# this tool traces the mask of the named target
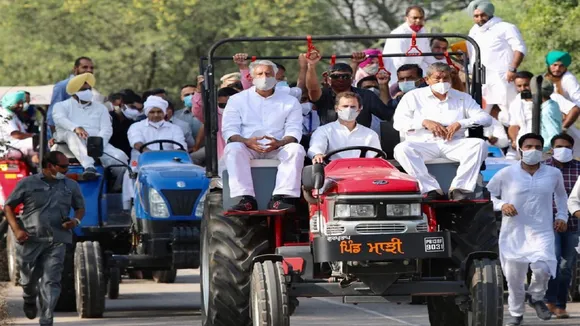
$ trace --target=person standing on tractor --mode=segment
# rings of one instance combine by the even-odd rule
[[[526,299],[530,307],[534,308],[538,317],[543,320],[550,320],[551,314],[544,300],[550,276],[556,277],[557,265],[554,232],[562,232],[566,230],[568,217],[567,195],[562,174],[559,169],[541,163],[544,140],[540,135],[529,133],[518,139],[522,159],[520,164],[514,164],[499,171],[487,185],[495,210],[502,212],[502,222],[499,237],[499,250],[502,267],[508,286],[508,306],[511,318],[506,325],[517,326],[522,324]],[[527,279],[528,265],[533,273],[527,292],[530,298],[526,298],[525,283]],[[556,211],[554,218],[553,203],[555,203]]]
[[[404,133],[406,139],[394,148],[394,156],[407,173],[417,178],[422,192],[427,198],[431,200],[444,198],[444,193],[436,179],[428,172],[425,161],[443,157],[460,163],[456,176],[451,184],[450,195],[451,199],[458,200],[468,199],[473,197],[481,166],[487,155],[487,146],[482,139],[474,138],[465,138],[467,128],[477,125],[487,127],[491,125],[493,119],[466,93],[460,92],[451,88],[452,69],[449,65],[442,63],[434,63],[428,69],[426,81],[431,86],[410,91],[401,100],[395,113],[393,127],[398,131]]]
[[[101,157],[102,164],[106,167],[124,162],[128,162],[128,158],[125,153],[109,144],[110,139],[113,133],[111,117],[105,105],[93,101],[92,87],[97,83],[95,77],[90,73],[85,73],[70,79],[66,89],[71,98],[56,104],[53,110],[53,119],[55,123],[56,131],[54,137],[56,141],[65,142],[70,150],[84,168],[83,179],[93,179],[97,177],[94,159],[87,154],[86,139],[90,136],[103,137],[104,152],[108,154]],[[114,168],[112,172],[116,178],[120,176],[124,168]]]
[[[1,101],[0,122],[0,132],[3,138],[1,139],[7,143],[1,145],[7,145],[15,148],[19,150],[25,155],[31,158],[32,163],[37,164],[39,163],[38,153],[35,152],[33,146],[33,138],[34,134],[27,132],[26,124],[25,126],[18,117],[18,113],[22,110],[25,99],[25,91],[18,91],[20,92],[9,93],[3,96]],[[9,147],[5,151],[15,154]]]
[[[493,116],[503,124],[507,126],[509,122],[509,106],[517,94],[514,84],[517,70],[525,56],[527,49],[520,32],[515,25],[505,22],[498,17],[494,16],[495,6],[488,0],[475,0],[468,5],[468,13],[473,16],[475,24],[468,34],[479,44],[482,65],[486,67],[485,83],[482,90],[486,104],[485,111]],[[468,49],[471,59],[476,54],[472,45],[468,43]]]
[[[313,133],[308,151],[308,155],[312,160],[313,164],[319,163],[323,163],[326,153],[341,148],[355,146],[369,146],[380,150],[381,146],[379,138],[377,133],[371,129],[361,125],[356,122],[356,118],[361,111],[361,106],[362,100],[356,93],[350,92],[344,92],[337,95],[335,108],[338,116],[338,120],[320,127]],[[340,158],[358,157],[360,151],[351,151],[337,154],[333,159]],[[377,154],[369,151],[369,152],[366,157],[371,157]]]
[[[229,176],[229,185],[232,198],[241,197],[239,203],[230,209],[241,211],[251,211],[258,210],[253,183],[250,164],[250,160],[262,158],[275,158],[280,160],[275,187],[272,198],[268,205],[268,209],[287,210],[294,208],[296,199],[300,197],[301,173],[304,164],[305,152],[303,147],[299,144],[302,136],[302,109],[298,100],[287,93],[275,91],[277,67],[273,62],[266,60],[258,60],[252,66],[250,72],[254,86],[230,97],[223,113],[222,124],[222,135],[227,144],[224,150],[225,163]]]
[[[16,247],[17,259],[20,270],[20,284],[23,290],[24,305],[23,309],[27,318],[34,319],[38,315],[37,297],[41,307],[40,325],[53,325],[53,313],[61,292],[61,276],[64,266],[66,246],[72,244],[72,229],[80,225],[85,212],[85,204],[79,185],[74,181],[65,176],[69,164],[68,159],[62,152],[54,151],[49,153],[43,158],[42,167],[42,172],[22,179],[7,199],[4,208],[5,215],[17,242]],[[14,212],[15,208],[23,203],[22,216],[17,219]],[[67,218],[72,208],[74,212],[74,219]]]
[[[128,137],[129,143],[132,148],[130,165],[136,173],[138,159],[141,153],[158,149],[160,145],[142,148],[146,143],[158,140],[171,140],[180,144],[187,150],[187,146],[184,134],[181,128],[177,125],[165,120],[168,106],[168,102],[161,97],[152,95],[148,97],[144,104],[144,112],[147,118],[131,125],[128,131]],[[131,207],[131,202],[134,197],[134,186],[135,180],[131,179],[128,170],[123,177],[122,200],[124,209],[128,211]],[[164,149],[175,150],[180,149],[177,144],[160,144]]]
[[[568,297],[571,280],[575,269],[577,257],[576,248],[579,242],[578,231],[578,219],[573,215],[569,215],[566,232],[555,232],[556,244],[556,257],[558,261],[558,269],[556,278],[552,278],[548,284],[548,289],[546,293],[545,300],[550,311],[559,319],[569,318],[569,314],[566,311]],[[570,135],[564,134],[559,134],[551,139],[551,146],[553,150],[553,157],[547,160],[544,164],[558,168],[562,173],[564,180],[564,186],[568,195],[571,196],[573,188],[580,175],[580,161],[573,159],[573,149],[575,141]]]

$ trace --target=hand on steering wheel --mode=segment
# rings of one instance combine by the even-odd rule
[[[187,152],[183,145],[175,141],[167,139],[159,139],[161,140],[157,140],[145,143],[140,147],[139,152],[142,154],[146,147],[153,144],[159,144],[159,150],[163,150],[163,146],[162,145],[163,143],[167,143],[179,146],[179,148],[178,150],[186,151]]]
[[[366,158],[366,156],[369,151],[378,153],[373,157],[376,158],[382,158],[386,160],[387,159],[387,155],[386,154],[383,150],[368,146],[350,146],[352,147],[347,147],[341,148],[331,151],[326,154],[325,155],[323,159],[324,160],[324,164],[326,164],[330,163],[330,157],[331,157],[336,154],[343,152],[355,150],[360,150],[360,154],[359,158]]]

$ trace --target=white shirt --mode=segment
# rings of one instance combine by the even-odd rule
[[[103,144],[107,144],[113,133],[111,117],[107,109],[102,103],[96,102],[91,102],[88,106],[83,106],[72,97],[64,101],[56,103],[53,108],[52,114],[56,129],[56,133],[67,131],[74,131],[74,128],[81,127],[91,136],[98,136],[103,138]]]
[[[578,178],[570,194],[570,196],[567,203],[568,207],[569,213],[573,215],[575,212],[580,211],[580,178]],[[577,218],[575,217],[570,217],[573,218]]]
[[[516,141],[518,141],[521,136],[531,132],[532,128],[532,102],[525,101],[521,100],[521,94],[518,94],[509,106],[509,126],[520,126]],[[550,97],[550,98],[557,103],[562,113],[567,115],[576,105],[572,102],[568,100],[563,96],[554,92]],[[568,132],[574,139],[580,141],[580,132],[574,124],[569,127]]]
[[[195,141],[192,135],[192,133],[190,125],[186,122],[180,119],[173,117],[172,118],[172,119],[168,121],[180,127],[184,135],[185,141],[187,145],[186,150],[187,148],[188,147],[192,147],[195,145]]]
[[[357,123],[354,129],[351,131],[337,120],[319,127],[312,135],[308,152],[308,156],[311,158],[318,154],[324,154],[337,149],[354,146],[367,146],[376,148],[380,150],[381,146],[379,138],[377,133],[371,129]],[[360,157],[360,151],[354,150],[333,155],[331,159]],[[369,151],[365,157],[374,157],[378,153]]]
[[[245,138],[268,135],[279,140],[287,136],[293,137],[299,142],[302,136],[302,107],[296,98],[282,92],[274,92],[274,94],[266,98],[263,97],[256,92],[256,88],[254,86],[230,97],[223,113],[222,124],[222,133],[223,137],[226,142],[234,135],[239,135]]]
[[[532,175],[522,169],[521,163],[516,163],[499,171],[490,181],[487,186],[496,211],[501,211],[501,207],[505,204],[512,204],[519,214],[512,217],[503,216],[499,239],[500,260],[509,260],[532,263],[538,261],[543,261],[548,264],[552,276],[556,277],[556,268],[557,262],[555,254],[555,246],[553,222],[553,209],[552,201],[554,200],[557,210],[556,218],[566,222],[568,218],[567,197],[562,174],[557,168],[541,164],[539,169]]]
[[[386,39],[385,45],[383,50],[383,54],[398,54],[405,53],[410,50],[412,39],[410,38],[390,38]],[[423,68],[423,62],[425,57],[421,56],[407,56],[405,57],[395,57],[391,58],[395,70],[391,72],[392,79],[396,79],[396,72],[399,67],[405,64],[416,64]],[[426,53],[431,52],[429,41],[429,38],[416,38],[416,44],[420,51]],[[410,34],[414,33],[407,23],[404,23],[390,32],[390,34]],[[425,26],[416,34],[426,33]],[[417,53],[417,49],[413,49],[410,53]]]
[[[302,95],[302,89],[298,87],[293,87],[278,85],[278,83],[275,87],[275,90],[281,93],[284,93],[292,96],[299,100],[301,99]]]
[[[133,147],[138,143],[145,143],[157,140],[172,140],[182,145],[187,151],[187,146],[182,129],[175,124],[165,121],[163,123],[159,128],[157,128],[150,124],[148,119],[144,119],[131,125],[127,134],[129,143],[132,148],[131,159],[134,162],[140,153]],[[162,143],[163,149],[181,149],[178,145],[166,143]],[[155,144],[147,147],[151,150],[159,150],[159,144]]]
[[[526,54],[527,49],[520,32],[515,25],[508,23],[497,17],[494,17],[481,27],[477,24],[472,27],[468,35],[478,43],[481,53],[481,62],[486,68],[486,77],[493,77],[497,78],[504,75],[508,70],[512,62],[514,56],[514,52],[517,51]],[[467,42],[470,57],[474,58],[475,52],[471,43]],[[493,80],[486,80],[486,83],[493,83]]]
[[[562,77],[560,82],[562,89],[561,91],[564,97],[569,100],[580,106],[580,85],[577,79],[571,72],[567,71]],[[554,84],[555,88],[555,92],[557,92],[558,88],[557,84]]]
[[[431,120],[439,123],[446,127],[456,122],[461,124],[462,129],[455,133],[454,139],[465,137],[465,129],[477,125],[487,127],[492,124],[492,118],[473,100],[469,94],[450,89],[445,100],[441,101],[433,95],[430,87],[423,87],[411,91],[405,94],[398,105],[393,118],[393,128],[403,133],[406,140],[415,141],[424,141],[441,140],[441,138],[434,136],[432,132],[426,129],[422,126],[423,120]]]
[[[497,138],[497,142],[493,145],[500,148],[504,148],[509,146],[509,140],[507,134],[503,125],[496,119],[492,117],[492,125],[484,128],[484,136],[488,138],[494,137]]]
[[[25,133],[27,132],[26,127],[19,119],[17,115],[10,111],[6,109],[0,107],[0,132],[1,140],[10,143],[18,142],[19,140],[12,137],[11,134],[12,132],[17,131]]]

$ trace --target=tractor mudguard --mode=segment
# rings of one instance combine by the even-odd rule
[[[469,253],[465,260],[461,263],[460,271],[462,279],[467,281],[468,279],[468,274],[470,270],[472,264],[474,260],[486,258],[493,260],[498,259],[499,255],[495,252],[487,251],[481,251],[477,252]]]
[[[253,262],[254,264],[258,262],[258,263],[262,263],[266,261],[279,262],[283,262],[284,258],[282,255],[270,254],[263,254],[265,255],[260,255],[253,258]]]

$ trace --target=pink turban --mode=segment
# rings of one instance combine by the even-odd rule
[[[366,55],[372,55],[377,56],[377,55],[382,53],[382,51],[378,49],[367,49],[363,51]],[[358,67],[363,68],[368,65],[372,63],[373,58],[367,58],[367,59],[360,63]]]

